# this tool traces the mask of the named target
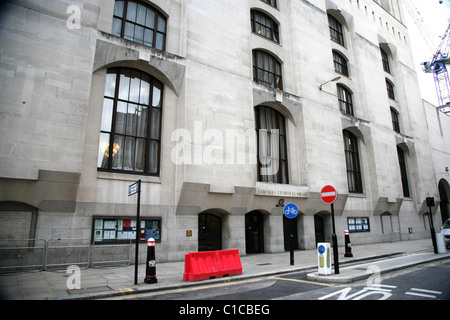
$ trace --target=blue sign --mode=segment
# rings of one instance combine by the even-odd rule
[[[318,247],[318,251],[321,255],[322,254],[325,252],[325,246],[321,245]]]
[[[297,205],[293,204],[294,203],[290,203],[286,205],[285,204],[284,210],[284,214],[287,218],[292,219],[296,217],[297,217],[298,213],[298,209]]]

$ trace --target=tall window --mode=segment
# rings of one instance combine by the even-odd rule
[[[361,171],[358,147],[357,140],[356,136],[349,131],[344,129],[343,133],[346,162],[347,172],[347,176],[349,192],[354,193],[363,193],[362,182]]]
[[[352,99],[352,96],[349,90],[348,90],[343,86],[338,84],[337,86],[338,96],[340,107],[341,112],[348,114],[353,116],[354,115]]]
[[[155,175],[159,175],[160,160],[160,139],[162,96],[163,85],[159,81],[147,74],[138,70],[123,68],[108,69],[106,80],[98,157],[98,168],[104,170]]]
[[[330,15],[328,15],[328,17],[330,36],[331,40],[343,46],[344,46],[344,41],[342,25],[341,24],[337,19]]]
[[[347,61],[344,56],[337,52],[333,50],[333,58],[335,71],[346,76],[349,76]]]
[[[398,158],[400,169],[402,183],[403,195],[405,197],[410,197],[410,194],[408,181],[406,163],[404,153],[402,149],[398,146],[397,145],[397,150]]]
[[[258,181],[276,183],[287,184],[289,183],[288,174],[288,166],[287,151],[286,136],[285,119],[283,115],[272,108],[264,106],[255,107],[255,114],[258,143]]]
[[[165,50],[166,34],[166,17],[157,10],[139,1],[124,0],[115,2],[112,30],[112,34],[141,44],[161,50]]]
[[[390,108],[392,121],[393,130],[398,133],[400,133],[400,128],[398,112],[392,107]]]
[[[254,81],[266,84],[278,90],[282,90],[283,88],[282,84],[281,63],[274,57],[268,53],[263,51],[257,50],[253,50],[253,79]]]
[[[252,31],[260,35],[277,43],[279,43],[279,39],[278,24],[271,18],[267,15],[261,12],[256,10],[252,10],[251,15]]]
[[[388,97],[393,100],[395,100],[394,87],[392,83],[388,80],[386,78],[386,85]]]
[[[385,72],[390,73],[390,69],[389,60],[387,53],[382,49],[380,47],[380,50],[382,58],[383,68]]]

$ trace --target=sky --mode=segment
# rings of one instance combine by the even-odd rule
[[[410,0],[418,10],[425,26],[429,31],[435,45],[433,51],[427,46],[425,41],[406,9],[404,10],[405,22],[409,30],[410,39],[417,73],[419,81],[422,98],[427,101],[437,106],[438,102],[436,90],[432,73],[425,73],[422,69],[421,62],[427,61],[431,61],[441,41],[441,37],[444,35],[449,23],[450,15],[450,0],[443,0],[443,4],[439,4],[439,0]]]

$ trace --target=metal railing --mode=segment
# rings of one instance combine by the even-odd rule
[[[132,248],[131,241],[123,244],[98,244],[92,243],[87,239],[65,238],[56,238],[51,240],[37,239],[0,239],[0,275],[4,274],[19,273],[38,271],[47,271],[64,269],[71,265],[76,265],[82,268],[115,267],[130,265]]]

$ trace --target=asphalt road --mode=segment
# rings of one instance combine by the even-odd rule
[[[120,299],[147,300],[189,300],[193,301],[212,300],[256,301],[269,300],[450,300],[450,260],[444,260],[418,266],[382,276],[377,279],[346,285],[327,284],[314,282],[307,280],[305,271],[274,276],[256,278],[243,281],[235,281],[189,288],[121,297]]]

